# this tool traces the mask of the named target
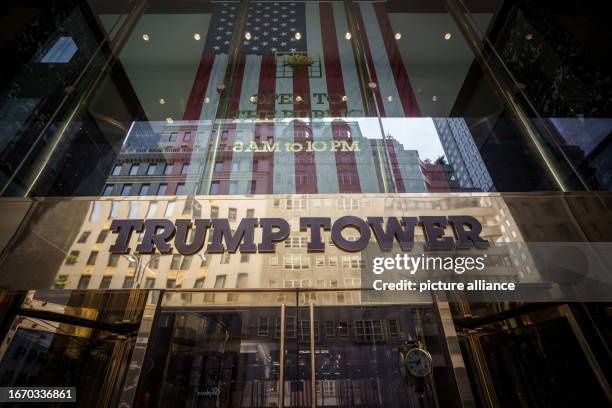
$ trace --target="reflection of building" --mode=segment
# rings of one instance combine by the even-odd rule
[[[472,189],[476,191],[493,191],[493,182],[483,161],[467,125],[463,118],[432,118],[434,124],[437,130],[448,161],[454,170],[456,179],[460,186],[463,190]]]

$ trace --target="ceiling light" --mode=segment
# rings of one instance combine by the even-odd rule
[[[369,88],[373,89],[377,88],[377,84],[374,82],[369,82],[368,85]]]
[[[296,96],[295,100],[298,102],[301,102],[303,100],[301,96],[297,95],[299,96]]]
[[[205,97],[204,100],[205,103],[210,103],[210,98],[209,97]]]
[[[528,40],[532,40],[533,38],[533,33],[527,33],[525,37],[527,41]]]
[[[251,33],[247,31],[244,36],[246,40],[250,40],[252,38]]]
[[[396,40],[400,40],[402,36],[402,34],[398,32],[397,31],[394,36]]]
[[[201,38],[200,34],[198,33],[194,33],[193,38],[197,41],[199,41]]]
[[[444,34],[444,39],[446,40],[450,40],[452,36],[453,35],[449,32],[448,32]]]
[[[345,95],[341,97],[342,101],[346,102],[348,99],[349,98]]]
[[[164,120],[166,120],[166,123],[171,124],[173,123],[173,119],[172,117],[168,117]]]
[[[295,34],[295,38],[296,40],[300,40],[302,36],[300,32],[296,32]]]
[[[345,38],[348,40],[350,40],[352,36],[350,32],[348,32],[345,34]]]
[[[161,105],[165,104],[165,99],[163,98],[161,98],[158,100],[159,104],[163,104]]]
[[[387,99],[390,103],[391,102],[393,101],[393,97],[392,96],[388,96]]]
[[[432,101],[435,102],[437,101],[437,96],[435,95],[433,96],[432,97]]]
[[[251,103],[256,103],[257,101],[257,100],[256,96],[251,96],[249,99]]]
[[[145,34],[142,35],[143,40],[145,41],[149,41],[150,39],[149,35],[145,33]]]

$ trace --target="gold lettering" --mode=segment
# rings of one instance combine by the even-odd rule
[[[359,142],[357,141],[352,141],[350,146],[347,141],[341,141],[341,150],[342,152],[346,152],[351,151],[351,152],[360,151],[359,146]]]

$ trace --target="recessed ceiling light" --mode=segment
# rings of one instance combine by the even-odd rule
[[[444,39],[446,40],[450,40],[452,36],[453,35],[449,32],[448,32],[444,34]]]
[[[438,98],[437,97],[435,94],[433,97],[432,95],[432,101],[435,102],[436,102]]]
[[[389,102],[393,101],[393,97],[392,96],[388,96],[387,99]]]
[[[295,39],[300,40],[302,36],[300,32],[296,32],[295,35]]]
[[[533,33],[527,33],[525,37],[527,41],[528,40],[532,40],[533,38]]]
[[[377,88],[377,84],[374,82],[369,82],[368,85],[369,88],[373,89]]]
[[[163,98],[161,98],[158,100],[159,104],[163,104],[161,105],[165,104],[165,99]]]
[[[297,95],[299,96],[296,96],[295,100],[298,102],[301,102],[303,100],[301,96]]]
[[[244,36],[246,40],[250,40],[252,38],[251,33],[247,31]]]
[[[397,40],[401,39],[402,35],[401,33],[397,32],[394,36],[396,40]]]
[[[349,98],[345,95],[341,97],[342,101],[346,102],[348,99]]]
[[[201,38],[200,34],[198,33],[194,33],[193,38],[197,41],[199,41]]]
[[[204,100],[205,103],[210,103],[210,98],[209,97],[205,97]]]
[[[145,34],[142,35],[143,40],[145,41],[149,41],[150,39],[149,35],[145,33]]]
[[[350,32],[346,32],[345,37],[348,41],[349,40],[353,37],[352,36]]]
[[[257,100],[256,96],[251,96],[249,99],[251,103],[256,103],[257,101]]]
[[[171,124],[173,123],[173,119],[172,117],[168,117],[164,120],[166,120],[166,123]]]

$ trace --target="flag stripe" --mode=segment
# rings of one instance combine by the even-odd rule
[[[378,84],[378,79],[373,57],[368,38],[366,26],[365,27],[363,14],[361,8],[361,4],[359,4],[354,6],[355,16],[357,18],[358,24],[361,29],[360,34],[365,53],[366,62],[368,67],[370,77],[369,80],[374,83]],[[381,96],[379,88],[378,88],[373,91],[379,109],[379,113],[382,117],[386,116],[385,109]]]
[[[320,3],[320,22],[323,35],[323,45],[324,61],[330,111],[331,117],[341,117],[347,114],[347,103],[342,97],[346,96],[345,92],[338,47],[333,10],[331,3]],[[338,149],[335,154],[336,167],[339,189],[341,193],[361,192],[356,163],[354,152],[343,152]],[[352,142],[348,123],[336,123],[335,121],[331,123],[333,140],[337,141]]]
[[[254,139],[260,146],[263,141],[268,141],[272,147],[275,139],[274,130],[274,121],[275,114],[274,110],[275,92],[275,77],[276,63],[274,55],[267,54],[262,57],[260,72],[258,91],[257,110],[257,115],[259,119],[272,119],[272,122],[260,123],[256,124]],[[253,194],[270,194],[273,192],[274,156],[274,152],[258,152],[253,155],[253,178],[255,185],[251,192]]]
[[[387,53],[389,62],[402,105],[405,117],[419,117],[421,114],[412,88],[398,47],[391,28],[391,23],[386,8],[386,3],[377,2],[373,5],[378,21],[378,26],[381,30],[382,36]]]
[[[310,88],[308,67],[304,67],[293,70],[293,108],[296,116],[306,118],[307,122],[304,122],[298,119],[294,120],[293,129],[294,143],[302,145],[302,150],[295,153],[295,161],[296,165],[295,176],[295,185],[296,193],[300,194],[313,193],[317,193],[317,183],[314,152],[306,152],[306,142],[309,138],[311,132],[308,118],[311,107],[310,98]],[[296,100],[298,96],[303,99],[301,102]]]

